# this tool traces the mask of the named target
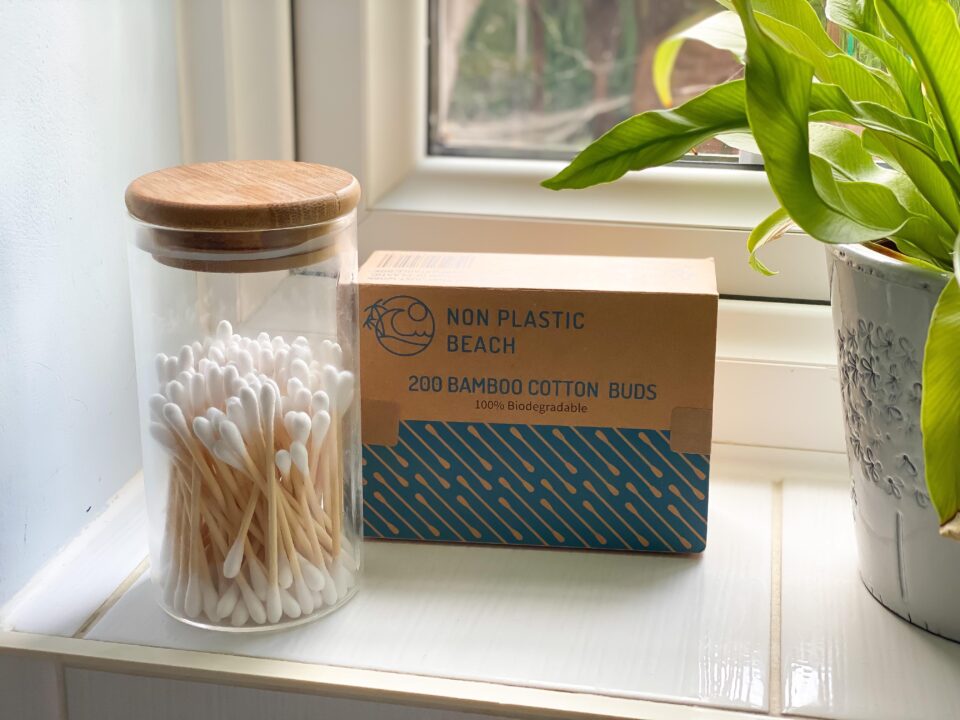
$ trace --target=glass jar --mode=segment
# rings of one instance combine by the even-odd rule
[[[150,543],[151,572],[160,605],[172,616],[192,625],[227,630],[275,629],[305,622],[336,609],[354,594],[361,568],[362,514],[359,423],[356,210],[361,188],[350,173],[320,165],[275,161],[240,161],[181,166],[145,175],[130,184],[125,195],[128,211],[138,223],[129,262]]]

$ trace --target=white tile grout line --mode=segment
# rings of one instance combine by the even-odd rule
[[[86,635],[119,600],[124,595],[149,567],[149,558],[144,558],[101,604],[82,624],[72,637],[76,639],[83,639]]]
[[[782,580],[783,482],[775,482],[773,488],[771,531],[771,584],[769,682],[769,714],[775,716],[781,716],[783,708],[781,656]]]

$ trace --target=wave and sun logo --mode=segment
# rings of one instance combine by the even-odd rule
[[[435,334],[435,323],[433,315],[427,305],[418,299],[407,295],[400,295],[378,300],[363,310],[366,314],[363,326],[374,331],[378,343],[390,353],[400,356],[411,356],[419,354],[429,346]]]

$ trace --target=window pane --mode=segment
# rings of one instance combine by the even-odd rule
[[[618,122],[640,111],[662,107],[652,81],[652,61],[658,43],[673,31],[721,9],[714,0],[431,0],[431,72],[430,153],[439,154],[550,158],[565,158]],[[696,42],[687,42],[678,57],[672,79],[673,101],[679,103],[743,72],[733,54]],[[698,150],[701,159],[736,160],[737,151],[712,140]]]

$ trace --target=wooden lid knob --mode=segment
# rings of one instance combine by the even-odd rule
[[[254,232],[302,227],[335,220],[351,212],[358,204],[361,192],[358,181],[348,172],[324,165],[290,161],[222,161],[172,167],[142,176],[129,185],[125,193],[126,206],[133,217],[148,224],[171,229],[213,232]]]

